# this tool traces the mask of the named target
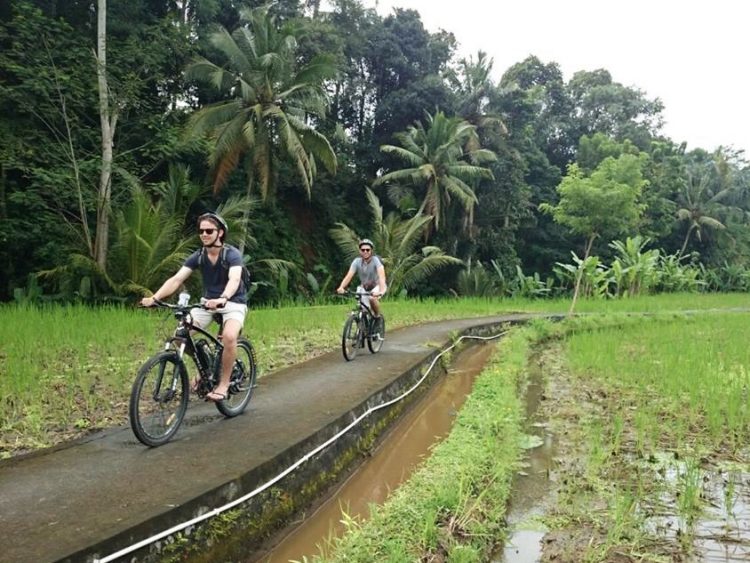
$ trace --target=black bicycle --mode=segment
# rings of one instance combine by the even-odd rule
[[[139,370],[132,388],[129,407],[130,425],[136,437],[144,444],[154,447],[166,443],[177,431],[186,413],[191,388],[199,397],[204,398],[218,385],[221,375],[223,346],[221,340],[221,327],[216,337],[194,323],[190,311],[195,307],[205,308],[203,303],[173,305],[160,301],[154,301],[154,306],[173,310],[178,323],[172,335],[165,340],[165,349],[147,360]],[[226,417],[233,417],[242,413],[251,399],[257,376],[256,354],[251,342],[242,336],[237,343],[237,357],[232,371],[227,399],[215,403],[217,409]],[[185,355],[192,359],[197,371],[191,386]],[[215,314],[214,319],[222,326],[220,314]]]
[[[342,350],[344,357],[347,361],[353,360],[356,356],[358,349],[363,349],[366,343],[371,353],[376,353],[381,350],[385,337],[385,321],[383,315],[375,317],[371,309],[364,301],[362,297],[372,295],[368,292],[361,292],[357,293],[348,291],[343,295],[354,295],[357,301],[357,305],[350,313],[344,325],[342,340]]]

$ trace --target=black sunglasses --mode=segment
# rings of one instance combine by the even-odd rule
[[[198,228],[199,234],[204,234],[212,235],[216,230],[217,229],[211,228],[206,229],[202,229]]]
[[[363,252],[370,252],[373,250],[370,248],[360,248],[360,251]]]

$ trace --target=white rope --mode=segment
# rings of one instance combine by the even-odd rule
[[[493,340],[503,335],[508,331],[504,331],[495,335],[486,337],[469,335],[462,335],[452,344],[436,355],[423,375],[412,387],[401,395],[391,400],[370,408],[347,426],[329,439],[312,450],[267,482],[241,497],[185,522],[179,524],[100,559],[95,558],[94,563],[108,563],[157,541],[222,513],[234,507],[247,501],[275,484],[308,460],[332,444],[370,415],[407,397],[421,385],[440,357],[454,348],[464,339]]]

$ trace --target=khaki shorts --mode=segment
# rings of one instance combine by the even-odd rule
[[[243,328],[247,310],[247,305],[229,301],[224,307],[213,311],[201,308],[192,308],[191,313],[194,324],[204,329],[209,326],[213,318],[214,314],[222,314],[222,324],[229,320],[237,320]]]

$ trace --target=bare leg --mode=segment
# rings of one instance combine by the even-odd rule
[[[237,356],[237,344],[240,332],[242,327],[237,320],[230,319],[224,323],[222,335],[222,342],[224,347],[222,355],[222,372],[219,384],[217,386],[208,397],[211,399],[218,398],[222,395],[227,396],[229,387],[232,370]]]
[[[379,298],[371,295],[370,300],[370,306],[375,316],[379,316],[380,314]]]

